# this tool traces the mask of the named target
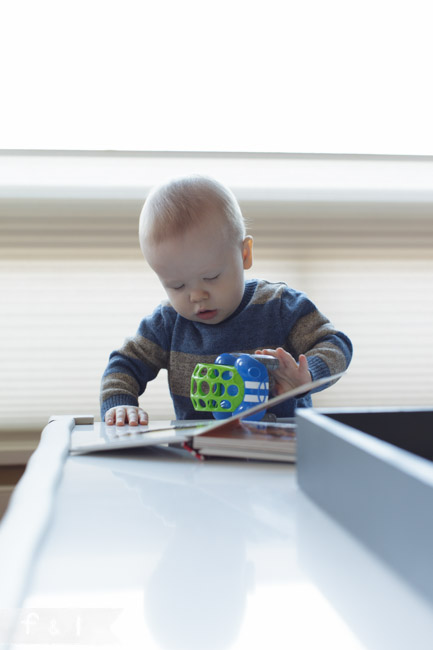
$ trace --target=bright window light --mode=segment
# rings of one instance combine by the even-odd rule
[[[269,0],[260,3],[255,0],[157,0],[3,0],[0,6],[0,47],[2,99],[0,107],[0,149],[37,149],[171,151],[251,151],[305,153],[344,153],[433,155],[431,68],[433,49],[430,0]]]

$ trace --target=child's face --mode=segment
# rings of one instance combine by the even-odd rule
[[[143,251],[149,264],[158,276],[174,309],[182,316],[189,320],[215,325],[229,317],[237,308],[242,300],[244,289],[244,269],[250,268],[252,261],[252,238],[247,236],[242,244],[234,244],[222,231],[221,222],[218,218],[212,219],[208,218],[197,228],[191,229],[180,237],[168,239],[156,244],[143,243]]]

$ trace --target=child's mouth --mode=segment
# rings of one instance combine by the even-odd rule
[[[204,310],[197,313],[197,317],[200,319],[205,320],[209,320],[214,318],[217,314],[217,310]]]

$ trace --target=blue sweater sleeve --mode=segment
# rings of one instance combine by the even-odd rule
[[[318,310],[314,304],[304,293],[287,289],[283,295],[281,303],[281,321],[286,324],[288,333],[285,348],[297,359],[301,353],[307,356],[309,368],[313,380],[339,373],[345,371],[351,361],[353,349],[350,339],[343,333],[335,328],[329,320]],[[316,390],[322,390],[329,385],[325,386]]]
[[[155,378],[161,368],[166,368],[170,349],[171,335],[175,313],[173,309],[167,305],[162,304],[149,316],[142,320],[135,336],[126,339],[122,347],[111,353],[108,364],[102,377],[100,398],[101,406],[101,414],[102,420],[107,410],[113,407],[121,405],[130,405],[137,406],[139,397],[144,391],[148,382]]]

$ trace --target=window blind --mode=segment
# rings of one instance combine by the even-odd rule
[[[165,295],[142,256],[136,239],[141,200],[4,199],[0,201],[0,357],[2,370],[0,380],[0,432],[40,431],[51,414],[99,413],[99,382],[110,352],[136,331],[139,322]],[[352,337],[355,356],[346,376],[332,388],[314,396],[315,406],[430,405],[433,397],[433,347],[431,343],[433,319],[433,211],[430,203],[373,202],[300,202],[260,200],[240,203],[254,239],[255,260],[249,276],[284,281],[307,294],[335,325]],[[160,374],[140,400],[153,419],[174,417],[164,373]]]

